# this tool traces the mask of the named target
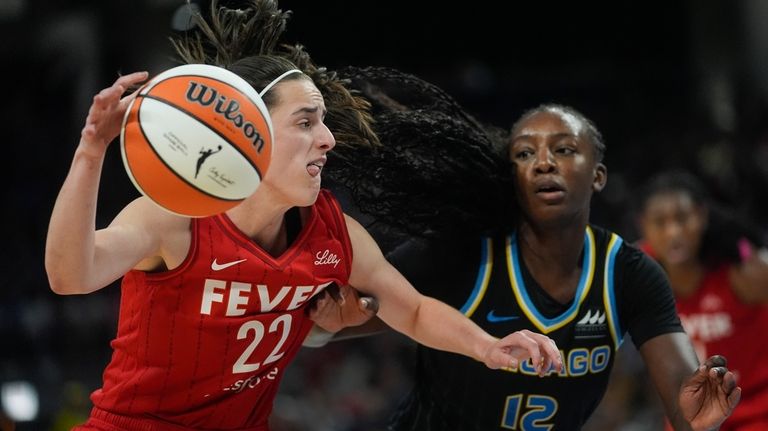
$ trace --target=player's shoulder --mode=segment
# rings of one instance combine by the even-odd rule
[[[658,277],[662,276],[664,272],[662,267],[642,249],[641,244],[624,239],[621,235],[600,226],[590,225],[595,237],[595,242],[600,243],[608,244],[613,237],[621,241],[616,257],[615,264],[618,270],[632,276],[637,273]]]
[[[442,273],[454,273],[468,267],[475,269],[482,252],[481,245],[484,238],[474,236],[450,235],[439,235],[431,236],[427,235],[420,237],[411,237],[397,245],[387,253],[387,258],[397,267],[405,267],[417,263],[421,270],[433,272],[438,270]]]
[[[113,221],[112,225],[126,224],[139,225],[145,226],[148,230],[154,230],[161,232],[177,229],[188,229],[190,218],[169,212],[145,196],[142,196],[135,199],[125,206]]]

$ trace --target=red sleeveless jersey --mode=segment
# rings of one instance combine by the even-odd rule
[[[768,305],[746,305],[735,296],[728,277],[729,265],[723,264],[708,272],[693,295],[686,298],[676,298],[677,307],[681,320],[697,351],[701,361],[714,354],[722,354],[728,359],[728,368],[736,374],[738,383],[742,388],[742,399],[720,430],[768,430],[768,368],[761,365],[768,355]]]
[[[192,220],[190,250],[184,262],[176,270],[160,273],[130,272],[123,277],[118,332],[111,344],[114,351],[103,377],[103,387],[91,395],[95,407],[89,424],[97,426],[106,422],[115,429],[160,430],[172,429],[265,430],[275,394],[286,367],[295,355],[312,325],[305,311],[308,300],[332,283],[347,284],[352,258],[351,246],[342,211],[330,192],[322,190],[301,232],[292,245],[279,257],[272,257],[241,232],[225,214]]]
[[[741,302],[734,293],[729,278],[730,264],[723,263],[712,267],[705,275],[696,291],[691,296],[684,298],[676,297],[676,307],[682,323],[694,346],[701,362],[715,354],[721,354],[727,358],[728,368],[736,374],[738,384],[742,389],[741,401],[721,427],[720,431],[757,431],[768,430],[768,368],[762,366],[762,362],[768,353],[768,333],[763,329],[768,327],[768,305],[748,305]],[[653,258],[654,252],[647,243],[641,242],[640,247]],[[665,428],[671,431],[671,426],[667,423]]]

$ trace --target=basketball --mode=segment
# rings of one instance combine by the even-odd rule
[[[165,210],[184,216],[201,217],[217,214],[232,208],[256,190],[269,165],[273,138],[271,121],[266,107],[257,91],[237,75],[221,67],[201,64],[190,64],[172,68],[159,74],[144,85],[129,106],[124,117],[120,137],[120,145],[123,162],[129,177],[138,190]]]

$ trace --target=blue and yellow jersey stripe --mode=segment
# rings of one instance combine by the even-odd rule
[[[493,254],[492,239],[488,237],[481,238],[481,252],[480,267],[472,293],[465,304],[460,308],[460,312],[470,318],[482,300],[487,290],[493,267]]]
[[[623,333],[620,327],[614,285],[614,271],[616,256],[623,242],[622,238],[615,234],[611,234],[611,238],[607,247],[606,260],[604,268],[603,298],[610,332],[614,342],[615,349],[618,350],[623,341]]]
[[[570,307],[560,315],[554,318],[546,318],[537,310],[528,293],[521,274],[516,234],[508,235],[506,243],[507,268],[511,285],[518,303],[524,313],[540,332],[547,334],[560,328],[572,321],[577,315],[581,304],[588,295],[593,279],[595,268],[595,243],[594,234],[591,228],[587,226],[585,234],[582,271],[574,300]]]

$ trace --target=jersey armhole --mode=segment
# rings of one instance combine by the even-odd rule
[[[146,279],[154,281],[162,280],[173,276],[189,267],[197,254],[199,239],[199,230],[200,218],[190,218],[190,222],[189,226],[190,232],[190,243],[187,254],[182,262],[175,268],[160,272],[144,272]]]

